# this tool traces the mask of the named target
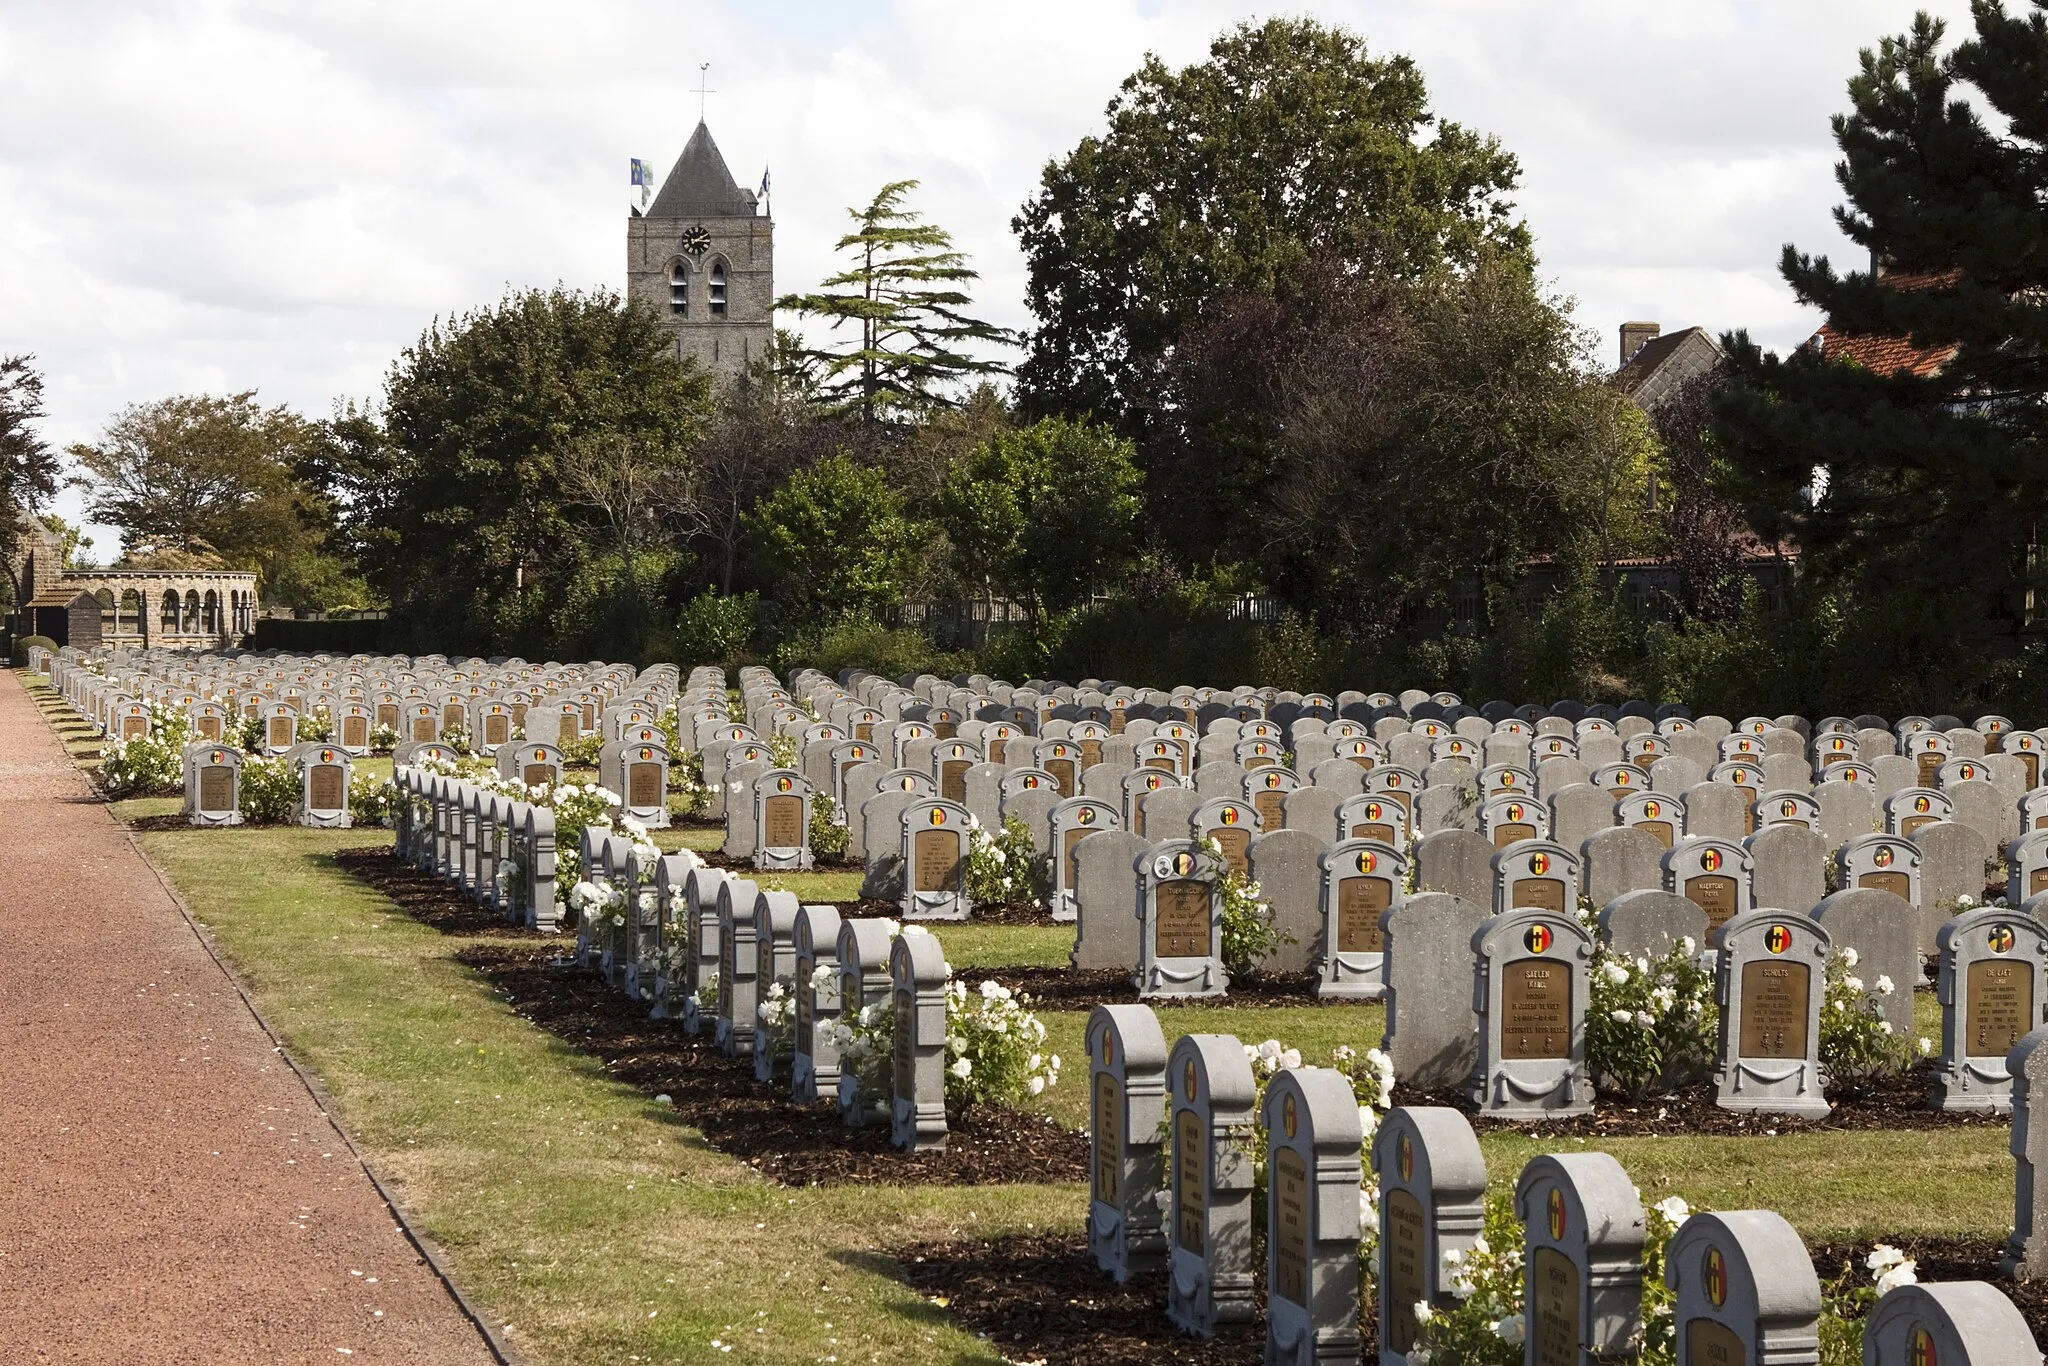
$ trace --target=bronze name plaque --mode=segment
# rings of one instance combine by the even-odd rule
[[[1080,741],[1081,757],[1081,766],[1085,769],[1102,763],[1102,742],[1098,739],[1085,739]]]
[[[962,868],[961,849],[962,839],[952,830],[921,830],[914,835],[912,843],[912,889],[916,892],[956,892],[960,888]]]
[[[486,715],[483,719],[483,739],[485,744],[494,746],[508,743],[511,719],[508,714],[494,713]]]
[[[379,704],[375,710],[376,725],[386,726],[396,731],[400,721],[400,710],[396,704]]]
[[[130,716],[123,719],[122,735],[124,739],[144,738],[148,732],[148,721],[146,717],[138,716]]]
[[[1208,832],[1218,843],[1225,862],[1230,869],[1241,876],[1249,876],[1248,849],[1252,833],[1240,827],[1214,829]]]
[[[1526,908],[1543,910],[1562,914],[1565,908],[1563,881],[1552,878],[1524,878],[1513,881],[1510,888],[1510,906],[1517,909]]]
[[[342,769],[339,765],[322,764],[312,766],[309,771],[308,788],[308,802],[310,809],[324,812],[345,809],[346,795]]]
[[[2028,891],[2030,896],[2048,889],[2048,866],[2035,870],[2030,873],[2028,881]]]
[[[1078,880],[1078,865],[1076,848],[1083,838],[1098,832],[1096,826],[1069,829],[1062,834],[1062,864],[1064,871],[1063,886],[1070,891],[1076,887]]]
[[[205,813],[227,812],[235,809],[234,778],[232,767],[225,765],[203,765],[199,771],[199,796],[198,809]]]
[[[442,727],[450,729],[460,727],[463,723],[464,718],[463,714],[464,708],[460,703],[450,703],[443,706],[441,721]]]
[[[1695,1366],[1746,1366],[1746,1350],[1742,1341],[1731,1329],[1716,1321],[1704,1318],[1694,1318],[1687,1323],[1686,1342],[1688,1358]]]
[[[553,786],[556,780],[555,770],[552,765],[541,763],[531,763],[523,766],[521,781],[530,788],[545,785]]]
[[[1669,821],[1641,822],[1635,827],[1652,835],[1667,850],[1673,847],[1674,839],[1674,829]]]
[[[414,718],[412,730],[412,739],[417,742],[431,742],[437,738],[436,724],[431,715],[424,715]]]
[[[763,847],[773,849],[801,849],[805,842],[803,824],[803,799],[795,794],[777,794],[767,798],[763,805],[761,840]]]
[[[1290,1148],[1278,1148],[1271,1157],[1273,1216],[1273,1294],[1306,1308],[1309,1302],[1309,1245],[1308,1180],[1306,1162],[1300,1153]]]
[[[1741,982],[1742,1000],[1738,1054],[1744,1058],[1801,1059],[1807,1055],[1810,981],[1809,965],[1773,959],[1755,959],[1743,965]]]
[[[1966,1055],[1976,1057],[2003,1056],[2033,1027],[2035,983],[2032,964],[2006,959],[1981,959],[1970,964],[1966,974],[1967,1007],[1965,1013]]]
[[[208,740],[217,741],[221,738],[223,726],[221,718],[213,716],[201,716],[196,723],[196,732],[199,737]]]
[[[1502,1017],[1500,1023],[1501,1055],[1504,1060],[1565,1059],[1570,1057],[1572,1007],[1571,966],[1559,959],[1527,958],[1507,962],[1501,970]]]
[[[1915,815],[1904,818],[1900,823],[1900,835],[1910,837],[1914,832],[1927,825],[1936,823],[1937,817],[1930,815]]]
[[[966,771],[971,766],[967,760],[946,760],[940,765],[939,795],[945,800],[964,803],[965,799],[964,783]]]
[[[1942,755],[1935,753],[1924,753],[1918,756],[1917,769],[1918,774],[1917,785],[1926,788],[1936,787],[1939,770],[1944,760]]]
[[[1175,1118],[1174,1149],[1176,1172],[1175,1191],[1175,1247],[1198,1257],[1205,1254],[1206,1204],[1206,1176],[1205,1127],[1194,1109],[1178,1111]]]
[[[916,1093],[914,1032],[916,1025],[914,992],[899,988],[894,994],[892,1045],[893,1093],[898,1100],[914,1100]]]
[[[1284,794],[1278,791],[1269,790],[1256,793],[1254,805],[1266,830],[1277,830],[1284,827]]]
[[[1211,946],[1212,888],[1209,882],[1193,879],[1176,879],[1160,882],[1155,889],[1155,957],[1207,957]]]
[[[1053,776],[1063,798],[1070,798],[1075,795],[1076,777],[1076,768],[1075,761],[1071,759],[1053,759],[1047,761],[1043,766],[1046,772]]]
[[[1493,844],[1496,849],[1504,848],[1511,844],[1519,841],[1538,838],[1535,826],[1525,823],[1506,823],[1494,827]]]
[[[1530,1331],[1535,1366],[1578,1366],[1581,1334],[1579,1268],[1564,1251],[1545,1245],[1532,1252],[1530,1267]]]
[[[656,762],[632,762],[628,767],[628,805],[637,808],[653,808],[663,804],[663,782],[662,765]]]
[[[1685,884],[1685,896],[1701,908],[1706,914],[1709,933],[1717,929],[1735,915],[1737,903],[1737,883],[1732,876],[1724,874],[1705,874],[1688,879]]]
[[[1349,831],[1349,838],[1375,840],[1383,843],[1396,844],[1393,828],[1387,824],[1354,824]]]
[[[1386,1260],[1388,1287],[1383,1304],[1382,1321],[1389,1349],[1404,1355],[1415,1345],[1417,1330],[1412,1306],[1426,1297],[1425,1259],[1426,1255],[1425,1222],[1420,1202],[1407,1190],[1394,1189],[1386,1191],[1382,1204],[1385,1219],[1387,1243]]]
[[[1910,879],[1906,873],[1898,871],[1866,872],[1858,878],[1858,887],[1890,891],[1903,898],[1909,899]]]
[[[1094,1187],[1092,1196],[1096,1201],[1121,1209],[1122,1127],[1122,1100],[1120,1083],[1112,1073],[1104,1071],[1097,1074],[1095,1083],[1092,1126]]]
[[[359,716],[343,717],[341,724],[341,742],[344,747],[361,748],[368,746],[368,718]]]
[[[268,724],[268,743],[271,748],[288,748],[295,742],[296,721],[290,717],[273,717]]]
[[[1384,945],[1379,916],[1392,905],[1392,884],[1385,878],[1355,876],[1337,882],[1337,951],[1341,953],[1383,953]]]

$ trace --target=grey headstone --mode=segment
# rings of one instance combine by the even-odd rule
[[[1782,823],[1764,826],[1743,842],[1752,864],[1752,899],[1755,906],[1809,914],[1826,894],[1827,845],[1822,835],[1801,825]]]
[[[2048,926],[2008,908],[1984,908],[1959,915],[1940,927],[1937,993],[1942,1009],[1941,1049],[1937,1062],[1934,1099],[1940,1109],[1962,1111],[2005,1111],[2011,1108],[2012,1082],[2005,1060],[2015,1045],[2048,1018],[2048,1000],[2042,992],[2044,959],[2048,959]]]
[[[1445,892],[1480,906],[1491,906],[1493,899],[1492,859],[1495,851],[1491,843],[1476,832],[1464,830],[1447,830],[1424,836],[1416,845],[1417,891]]]
[[[1417,827],[1424,835],[1447,830],[1476,830],[1478,825],[1478,808],[1475,789],[1453,786],[1432,785],[1425,788],[1419,797]]]
[[[1307,786],[1287,794],[1284,800],[1284,829],[1306,831],[1327,842],[1338,836],[1337,814],[1339,805],[1347,794],[1321,786]]]
[[[1152,848],[1148,842],[1125,831],[1111,831],[1083,840],[1075,851],[1077,930],[1071,961],[1076,970],[1135,970],[1139,961],[1138,874],[1134,864]]]
[[[1568,848],[1579,849],[1590,836],[1615,825],[1615,801],[1606,790],[1587,783],[1577,783],[1561,788],[1549,795],[1553,839]]]
[[[1382,918],[1386,996],[1386,1049],[1402,1082],[1426,1090],[1444,1090],[1465,1081],[1473,1069],[1477,1054],[1471,939],[1486,917],[1484,903],[1454,895],[1424,891],[1400,899]]]
[[[1474,999],[1479,1005],[1479,1052],[1468,1090],[1482,1113],[1511,1118],[1553,1118],[1592,1113],[1593,1095],[1586,1064],[1584,1016],[1593,943],[1573,913],[1519,908],[1494,916],[1474,931],[1469,945],[1474,961]]]
[[[1250,1321],[1254,1318],[1251,1207],[1255,1177],[1250,1145],[1257,1141],[1253,1111],[1257,1087],[1240,1041],[1229,1035],[1189,1034],[1174,1043],[1167,1065],[1169,1121],[1172,1246],[1169,1255],[1167,1318],[1179,1328],[1200,1337],[1213,1337],[1218,1324]]]
[[[1913,1038],[1913,991],[1922,977],[1918,911],[1892,892],[1863,888],[1834,892],[1820,903],[1813,916],[1825,929],[1834,949],[1855,948],[1858,960],[1851,973],[1862,980],[1869,992],[1880,992],[1880,977],[1890,979],[1894,990],[1877,998],[1878,1009],[1898,1037]]]
[[[1987,779],[1976,779],[1944,786],[1943,791],[1953,805],[1953,819],[1977,830],[1993,848],[2002,847],[2002,834],[2008,823],[2006,814],[2009,804],[2003,794]],[[2016,826],[2016,818],[2009,823]]]
[[[1306,830],[1282,829],[1261,834],[1252,840],[1249,849],[1250,875],[1274,912],[1274,925],[1282,940],[1258,965],[1265,971],[1284,974],[1306,973],[1320,958],[1322,949],[1321,881],[1320,860],[1331,841]]]
[[[1661,889],[1664,846],[1650,834],[1636,827],[1612,827],[1597,832],[1582,843],[1581,852],[1585,894],[1594,905],[1602,906],[1630,892]]]
[[[1776,1366],[1819,1366],[1820,1284],[1800,1236],[1782,1216],[1768,1210],[1693,1214],[1667,1244],[1665,1280],[1675,1293],[1674,1326],[1682,1364],[1701,1366],[1722,1362]]]
[[[2042,1356],[2027,1321],[2015,1304],[1999,1288],[1982,1281],[1898,1285],[1883,1296],[1868,1316],[1863,1336],[1862,1366],[1950,1366],[2036,1366]]]
[[[1696,951],[1707,944],[1706,915],[1693,901],[1663,890],[1641,890],[1625,893],[1606,904],[1599,914],[1601,938],[1614,952],[1631,957],[1661,957],[1684,939],[1690,939]]]
[[[1705,769],[1690,759],[1677,755],[1668,755],[1651,765],[1649,772],[1651,790],[1674,796],[1683,796],[1690,789],[1705,779]]]
[[[1810,918],[1770,908],[1739,916],[1722,925],[1715,941],[1720,951],[1715,988],[1720,1009],[1716,1104],[1722,1109],[1789,1114],[1821,1119],[1830,1113],[1819,1060],[1820,1026],[1830,945],[1829,931]]]
[[[1642,1255],[1647,1236],[1647,1217],[1633,1183],[1618,1161],[1604,1152],[1540,1155],[1526,1164],[1515,1188],[1515,1209],[1525,1228],[1524,1297],[1529,1357],[1538,1362],[1600,1363],[1629,1355],[1642,1329]]]
[[[1738,843],[1745,838],[1751,823],[1750,800],[1740,788],[1721,782],[1703,782],[1686,789],[1683,794],[1686,816],[1686,832],[1688,836],[1716,838]]]
[[[1870,833],[1877,827],[1878,799],[1874,791],[1862,784],[1852,784],[1830,779],[1816,786],[1814,794],[1821,807],[1821,832],[1830,848],[1837,848],[1857,836]]]
[[[1169,1243],[1155,1195],[1163,1189],[1162,1151],[1166,1140],[1165,1099],[1166,1045],[1156,1014],[1143,1005],[1097,1005],[1090,1014],[1086,1035],[1090,1066],[1090,1190],[1089,1241],[1098,1265],[1120,1284],[1135,1274],[1164,1269]]]
[[[1140,800],[1135,832],[1152,841],[1185,837],[1195,813],[1207,798],[1192,788],[1161,788],[1145,795]]]
[[[890,957],[891,992],[894,1005],[891,1074],[892,1143],[898,1148],[914,1151],[944,1149],[947,1135],[945,1111],[946,996],[949,973],[938,938],[929,934],[905,934],[893,941]]]
[[[1459,1302],[1445,1279],[1444,1268],[1472,1251],[1484,1228],[1486,1168],[1478,1142],[1463,1114],[1450,1107],[1399,1107],[1390,1111],[1373,1137],[1373,1163],[1381,1190],[1378,1247],[1379,1366],[1409,1366],[1408,1354],[1419,1341],[1413,1306],[1421,1302],[1442,1310]]]
[[[1982,903],[1986,889],[1987,869],[1995,847],[1975,828],[1955,821],[1939,821],[1919,828],[1910,837],[1921,853],[1920,887],[1921,951],[1928,956],[1936,952],[1935,938],[1942,926],[1956,913],[1959,898],[1967,896],[1974,903]]]
[[[1135,979],[1140,998],[1220,996],[1227,993],[1229,979],[1220,956],[1221,901],[1217,886],[1227,870],[1223,862],[1204,854],[1192,840],[1175,840],[1156,844],[1138,868],[1138,961]]]

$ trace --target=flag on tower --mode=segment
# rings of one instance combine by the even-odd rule
[[[644,208],[648,203],[654,181],[654,169],[651,164],[638,158],[631,158],[631,185],[639,189],[640,206]]]

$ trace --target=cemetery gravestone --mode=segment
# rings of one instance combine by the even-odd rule
[[[891,1067],[892,1144],[913,1152],[943,1149],[947,1132],[945,1112],[946,995],[949,972],[937,937],[926,933],[900,935],[893,943],[889,959],[893,1008]]]
[[[1051,854],[1053,877],[1050,904],[1051,915],[1055,922],[1074,922],[1078,917],[1075,890],[1078,884],[1077,853],[1085,839],[1099,833],[1116,829],[1119,823],[1116,809],[1105,802],[1087,796],[1060,802],[1050,812]]]
[[[1374,795],[1362,795],[1345,799],[1337,808],[1336,822],[1339,839],[1366,839],[1405,849],[1408,842],[1408,827],[1406,807]]]
[[[1642,1255],[1647,1233],[1647,1217],[1629,1175],[1613,1157],[1601,1151],[1537,1156],[1523,1168],[1513,1199],[1524,1228],[1525,1361],[1541,1366],[1588,1366],[1629,1356],[1642,1326]]]
[[[1153,846],[1139,868],[1139,953],[1136,984],[1140,997],[1210,996],[1226,994],[1229,980],[1221,959],[1221,895],[1219,884],[1225,867],[1190,841],[1169,841]]]
[[[1492,906],[1494,899],[1492,866],[1497,853],[1489,841],[1475,832],[1449,829],[1425,836],[1415,845],[1416,885],[1418,890],[1449,893],[1481,906]]]
[[[1743,843],[1751,866],[1751,900],[1755,906],[1780,908],[1806,914],[1826,895],[1826,846],[1821,834],[1801,823],[1782,822],[1765,825]]]
[[[837,952],[842,921],[835,907],[824,905],[806,905],[799,911],[793,933],[794,963],[793,979],[796,1007],[792,1048],[791,1096],[797,1104],[809,1104],[836,1095],[841,1068],[833,1028],[841,1013],[840,974]]]
[[[1177,1041],[1168,1059],[1171,1202],[1167,1317],[1178,1327],[1199,1337],[1213,1337],[1218,1324],[1250,1321],[1254,1316],[1250,1207],[1254,1175],[1247,1145],[1255,1140],[1252,1109],[1257,1089],[1243,1046],[1230,1035],[1190,1034]]]
[[[1319,857],[1319,900],[1322,922],[1318,999],[1377,1000],[1384,992],[1383,970],[1385,949],[1381,918],[1404,893],[1407,861],[1396,848],[1374,840],[1343,840]]]
[[[1267,1360],[1303,1366],[1358,1366],[1361,1344],[1358,1329],[1359,1244],[1362,1126],[1357,1098],[1342,1072],[1314,1067],[1282,1069],[1270,1082],[1262,1109],[1268,1151],[1267,1252]]]
[[[189,823],[196,826],[228,826],[244,823],[239,808],[242,756],[237,750],[199,744],[188,748],[186,759],[186,805]]]
[[[1681,1225],[1666,1247],[1665,1282],[1675,1292],[1674,1321],[1678,1366],[1817,1366],[1820,1361],[1818,1328],[1821,1288],[1804,1244],[1792,1226],[1774,1211],[1750,1210],[1694,1214]]]
[[[1645,792],[1632,792],[1613,804],[1613,823],[1639,829],[1657,840],[1662,849],[1669,850],[1688,833],[1688,802],[1683,798]]]
[[[1420,1302],[1437,1309],[1453,1307],[1457,1300],[1442,1276],[1451,1254],[1460,1259],[1470,1253],[1483,1230],[1486,1168],[1477,1140],[1463,1114],[1448,1107],[1403,1107],[1391,1110],[1374,1135],[1373,1163],[1380,1185],[1378,1257],[1379,1366],[1409,1366],[1408,1354],[1420,1341],[1413,1309]]]
[[[1528,840],[1498,851],[1491,859],[1492,904],[1496,915],[1519,909],[1538,909],[1558,915],[1574,914],[1581,882],[1577,857],[1556,844],[1539,840]]]
[[[753,867],[758,870],[791,871],[809,870],[815,863],[809,840],[812,812],[812,789],[809,780],[793,769],[772,769],[754,778],[752,798],[754,845],[750,852]]]
[[[1751,883],[1752,866],[1744,847],[1723,839],[1687,838],[1666,854],[1663,859],[1664,889],[1696,902],[1706,914],[1709,936],[1732,919],[1752,908]]]
[[[1934,1101],[1943,1110],[2005,1112],[2012,1107],[2013,1080],[2005,1060],[2021,1039],[2048,1019],[2048,1000],[2041,989],[2043,965],[2048,959],[2048,926],[2008,908],[1988,907],[1967,912],[1942,925],[1938,938],[1939,963],[1937,993],[1942,1009],[1941,1049],[1936,1066]]]
[[[1137,1005],[1097,1005],[1090,1014],[1086,1037],[1090,1060],[1091,1143],[1089,1241],[1098,1265],[1121,1285],[1134,1274],[1162,1270],[1167,1258],[1168,1242],[1156,1196],[1163,1188],[1162,1153],[1166,1137],[1165,1108],[1166,1044],[1156,1016],[1150,1008]]]
[[[2042,1356],[2027,1321],[2013,1302],[1995,1286],[1979,1281],[1900,1285],[1887,1292],[1872,1309],[1863,1331],[1863,1366],[2037,1366]]]
[[[751,1052],[760,985],[757,979],[759,888],[750,880],[727,878],[719,883],[716,894],[718,960],[715,968],[718,1004],[713,1038],[721,1053],[729,1057],[748,1057]]]
[[[1640,827],[1622,826],[1601,830],[1584,841],[1582,847],[1585,893],[1594,906],[1604,906],[1617,898],[1636,891],[1662,888],[1661,862],[1666,848],[1657,839]]]
[[[899,855],[903,867],[902,915],[905,920],[966,920],[972,908],[965,885],[970,832],[966,810],[955,803],[923,796],[903,807],[900,819]]]
[[[891,1000],[891,952],[894,939],[888,921],[871,918],[842,920],[837,945],[840,1016],[859,1018],[864,1010],[888,1005]],[[891,1120],[889,1085],[885,1075],[877,1086],[866,1085],[863,1078],[842,1060],[837,1098],[842,1125],[853,1128]]]
[[[1474,999],[1479,1007],[1479,1054],[1468,1089],[1483,1113],[1515,1118],[1550,1118],[1591,1113],[1593,1097],[1585,1062],[1584,1014],[1588,992],[1587,969],[1593,953],[1592,941],[1571,913],[1524,907],[1493,916],[1473,933],[1470,944],[1474,960]]]
[[[1827,930],[1805,917],[1764,909],[1728,922],[1716,938],[1720,951],[1716,987],[1720,1010],[1720,1058],[1716,1075],[1716,1103],[1720,1108],[1824,1118],[1832,1110],[1823,1093],[1818,1051],[1826,962],[1832,945]]]
[[[1082,841],[1075,851],[1075,906],[1077,915],[1076,942],[1069,958],[1077,971],[1136,970],[1140,961],[1137,860],[1147,857],[1152,846],[1144,840],[1126,832],[1113,830]]]
[[[1629,957],[1658,958],[1688,940],[1695,951],[1709,942],[1705,914],[1693,901],[1665,891],[1649,889],[1628,892],[1607,903],[1599,913],[1600,938],[1616,953]]]
[[[1258,962],[1262,970],[1286,974],[1310,972],[1323,952],[1320,860],[1329,843],[1321,835],[1301,830],[1273,829],[1256,837],[1250,844],[1248,856],[1249,876],[1272,911],[1272,925],[1280,939]]]
[[[1812,918],[1824,925],[1835,950],[1855,949],[1857,960],[1852,974],[1865,982],[1868,989],[1879,993],[1877,1007],[1896,1035],[1910,1039],[1914,1031],[1912,994],[1922,975],[1919,917],[1915,909],[1891,892],[1870,888],[1853,888],[1831,894],[1814,908]],[[1888,995],[1883,992],[1885,978],[1893,985]]]

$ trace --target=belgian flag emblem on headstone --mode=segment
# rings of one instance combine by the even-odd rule
[[[1554,934],[1547,925],[1538,923],[1530,926],[1525,935],[1525,944],[1530,952],[1540,954],[1546,951],[1554,941]]]
[[[1725,1304],[1728,1292],[1727,1271],[1723,1255],[1717,1247],[1708,1246],[1703,1261],[1703,1274],[1704,1290],[1709,1303],[1718,1310]]]
[[[1792,944],[1792,934],[1788,926],[1781,924],[1773,924],[1766,932],[1764,939],[1765,946],[1772,954],[1783,954]]]

